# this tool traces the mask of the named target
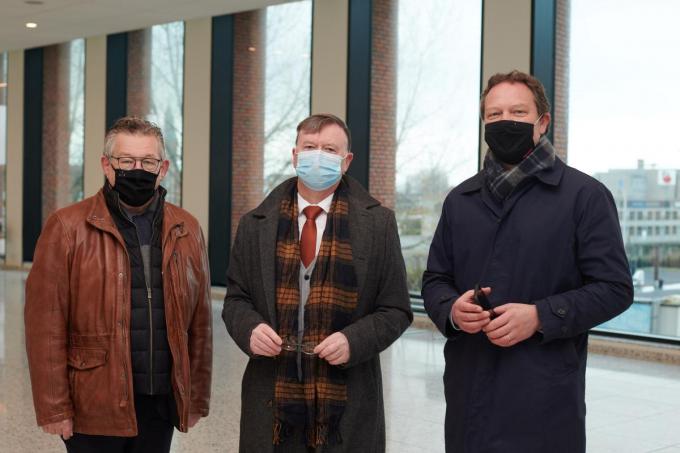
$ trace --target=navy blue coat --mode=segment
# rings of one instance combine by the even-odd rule
[[[440,220],[431,245],[422,291],[427,312],[440,331],[448,338],[445,346],[446,452],[501,453],[576,453],[585,451],[585,376],[588,330],[626,310],[633,301],[633,288],[614,201],[606,187],[593,178],[567,166],[558,158],[553,168],[523,182],[501,206],[492,200],[480,173],[454,188],[445,200]],[[493,306],[514,302],[536,304],[543,331],[509,348],[494,346],[482,332],[474,335],[452,329],[449,318],[453,302],[477,283],[493,288],[489,298]]]

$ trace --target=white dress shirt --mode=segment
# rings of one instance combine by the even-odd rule
[[[322,212],[317,216],[315,220],[317,231],[316,238],[315,257],[318,255],[323,234],[327,220],[327,215],[331,207],[333,196],[333,192],[330,195],[316,205],[322,208]],[[300,238],[302,233],[303,227],[306,221],[306,217],[303,211],[306,207],[311,205],[313,205],[306,200],[298,192],[297,196],[298,208],[298,220],[299,234]]]

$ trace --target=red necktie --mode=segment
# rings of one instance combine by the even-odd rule
[[[318,216],[324,210],[318,206],[308,206],[302,211],[306,218],[306,221],[303,227],[300,240],[300,252],[301,260],[305,268],[307,268],[314,258],[316,253],[316,248],[317,230],[315,221]]]

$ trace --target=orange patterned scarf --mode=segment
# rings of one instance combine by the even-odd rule
[[[345,371],[314,355],[302,355],[302,380],[298,380],[297,352],[283,351],[278,358],[275,385],[274,431],[273,443],[294,442],[290,434],[304,427],[305,441],[310,448],[326,444],[341,443],[339,425],[347,399]],[[333,333],[341,330],[351,323],[358,299],[356,274],[353,263],[348,214],[348,201],[345,184],[341,183],[332,202],[316,263],[311,276],[309,296],[304,308],[304,334],[302,342],[316,345]],[[297,194],[294,187],[289,197],[282,201],[279,216],[276,252],[276,306],[280,337],[297,336],[298,328],[298,313],[300,301],[299,282],[300,263],[298,226]]]

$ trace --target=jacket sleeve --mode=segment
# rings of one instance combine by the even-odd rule
[[[47,220],[36,246],[33,264],[27,280],[24,313],[26,345],[35,411],[38,425],[40,426],[72,418],[74,413],[70,392],[67,363],[67,331],[69,315],[69,296],[70,264],[72,256],[70,241],[65,228],[58,216],[54,214]]]
[[[207,252],[203,232],[197,226],[199,234],[199,267],[197,271],[199,284],[197,290],[198,298],[190,325],[188,334],[191,380],[191,395],[190,412],[207,416],[209,412],[211,389],[212,363],[212,311],[210,291],[210,273]]]
[[[393,213],[389,211],[385,234],[384,255],[380,272],[379,284],[373,312],[361,318],[343,329],[342,333],[347,337],[350,347],[350,360],[343,366],[350,367],[371,359],[392,344],[408,327],[413,319],[406,277],[406,272],[399,239],[396,221]]]
[[[252,331],[256,326],[266,321],[255,308],[251,295],[250,281],[248,277],[248,253],[253,253],[248,251],[247,238],[245,232],[244,219],[240,220],[231,254],[227,275],[227,290],[222,313],[222,317],[228,332],[242,351],[252,357],[253,355],[250,349],[250,339]]]
[[[461,295],[454,281],[454,258],[452,254],[452,234],[449,228],[449,222],[445,202],[439,222],[430,247],[426,270],[423,275],[422,289],[421,293],[423,297],[425,309],[428,315],[443,335],[450,339],[459,335],[461,331],[454,328],[450,318],[451,311],[453,304]]]
[[[576,220],[576,261],[584,283],[582,287],[536,301],[544,341],[576,336],[612,318],[626,310],[633,303],[633,286],[621,234],[616,207],[610,192],[601,183],[596,189],[588,193]]]

